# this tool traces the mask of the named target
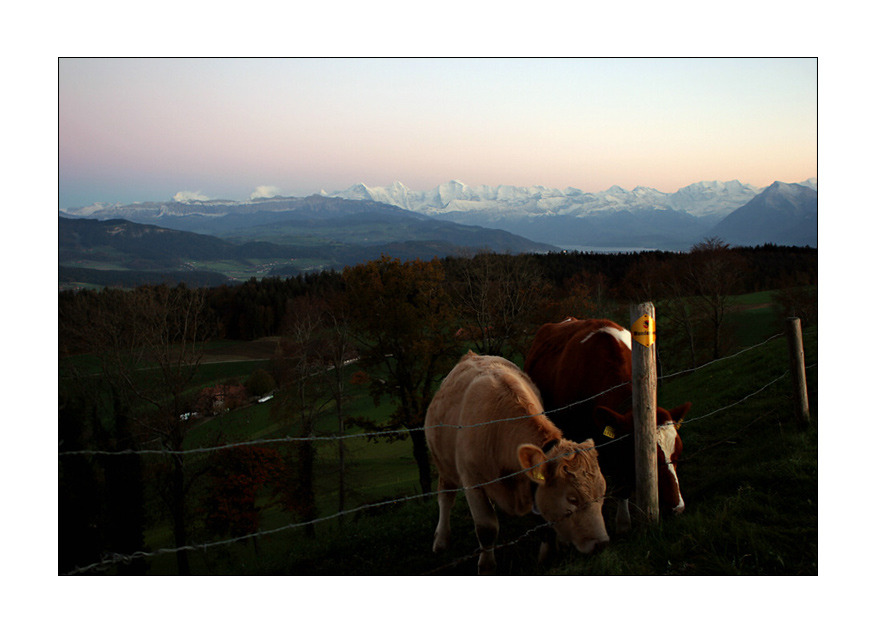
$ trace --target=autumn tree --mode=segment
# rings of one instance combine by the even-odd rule
[[[542,317],[542,321],[558,322],[568,317],[572,317],[580,319],[589,318],[607,318],[607,307],[603,289],[598,285],[601,280],[596,276],[592,276],[583,272],[572,276],[564,281],[562,287],[557,289],[557,297],[548,304],[548,308]],[[594,303],[594,296],[600,297],[601,303]]]
[[[612,296],[609,278],[602,272],[590,272],[585,270],[574,276],[567,284],[570,290],[570,295],[577,298],[579,309],[585,314],[588,310],[594,318],[611,318],[617,310],[617,303]]]
[[[258,532],[261,522],[260,509],[258,502],[259,495],[270,488],[276,493],[283,469],[283,461],[276,449],[254,446],[240,446],[212,453],[209,459],[209,472],[207,490],[203,503],[206,528],[215,535],[238,537]],[[257,541],[253,541],[257,550]]]
[[[423,427],[427,408],[440,381],[453,366],[458,352],[454,336],[456,323],[446,287],[443,267],[437,259],[430,262],[412,261],[403,263],[397,259],[384,256],[377,260],[344,269],[346,302],[355,341],[360,353],[360,363],[369,371],[381,375],[370,382],[375,400],[386,397],[397,405],[392,417],[381,426],[387,429],[405,429],[419,432]],[[422,491],[431,491],[431,473],[424,432],[410,433]]]

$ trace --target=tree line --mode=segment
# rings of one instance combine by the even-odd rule
[[[333,417],[340,436],[351,426],[392,433],[422,428],[426,410],[439,383],[466,349],[520,360],[539,325],[568,317],[609,317],[625,325],[629,301],[655,300],[661,321],[660,354],[682,368],[725,354],[733,340],[724,334],[735,294],[772,289],[784,312],[812,321],[816,318],[817,250],[770,245],[738,250],[712,238],[683,253],[656,252],[639,254],[558,253],[519,255],[473,252],[427,262],[382,258],[343,269],[208,288],[159,285],[59,293],[59,354],[63,360],[88,353],[91,365],[64,364],[59,397],[59,438],[62,450],[164,448],[163,459],[146,461],[134,453],[123,457],[69,456],[59,459],[59,571],[92,562],[103,551],[129,552],[143,550],[147,507],[168,517],[177,548],[190,544],[193,530],[239,535],[257,532],[260,518],[255,501],[260,494],[306,522],[316,518],[314,442],[295,442],[282,451],[266,448],[221,451],[209,458],[181,453],[198,420],[187,416],[197,408],[196,378],[206,342],[221,339],[249,340],[269,336],[281,337],[267,380],[275,389],[270,412],[288,435],[314,437],[317,420]],[[392,403],[392,414],[382,420],[349,417],[344,409],[352,382],[367,385],[374,400]],[[422,489],[429,492],[432,478],[423,433],[409,433]],[[345,444],[337,443],[339,510],[343,510],[348,489]],[[179,573],[190,573],[187,549],[176,552]],[[130,573],[142,573],[142,562],[123,567]],[[359,371],[352,375],[346,361],[356,359]]]
[[[811,286],[817,284],[817,250],[807,247],[762,246],[730,248],[722,244],[717,248],[708,247],[707,240],[686,253],[659,251],[639,253],[611,253],[555,252],[512,256],[490,253],[467,253],[439,260],[448,277],[457,281],[460,274],[474,281],[470,272],[476,262],[497,266],[502,262],[515,261],[517,267],[542,280],[555,293],[562,294],[569,286],[579,282],[585,283],[598,312],[608,304],[640,299],[643,292],[651,292],[650,300],[668,298],[687,288],[680,287],[678,281],[691,276],[690,268],[695,268],[703,258],[702,250],[734,259],[726,265],[735,267],[732,290],[737,293]],[[232,285],[224,284],[204,288],[205,302],[217,321],[216,337],[234,340],[250,340],[280,334],[290,300],[303,295],[322,295],[343,290],[345,280],[341,271],[327,270],[287,277],[266,277]],[[99,304],[101,293],[111,293],[113,288],[100,291],[68,290],[59,292],[60,304],[85,300]],[[143,285],[158,285],[157,279]],[[656,276],[662,276],[664,281],[656,282]],[[675,286],[668,281],[675,276]]]

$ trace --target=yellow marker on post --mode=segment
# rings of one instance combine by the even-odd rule
[[[648,315],[643,315],[633,323],[631,334],[634,340],[646,347],[653,345],[656,339],[656,330],[655,319]]]

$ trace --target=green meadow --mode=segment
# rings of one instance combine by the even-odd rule
[[[566,550],[551,566],[538,566],[537,553],[546,529],[537,516],[501,517],[497,560],[502,574],[691,575],[813,575],[818,573],[817,432],[818,408],[817,328],[806,328],[804,340],[812,424],[801,430],[794,421],[786,340],[778,332],[769,292],[738,297],[732,317],[740,337],[738,354],[659,382],[658,400],[668,408],[689,400],[694,404],[680,432],[685,445],[679,472],[686,508],[684,515],[662,518],[657,525],[636,524],[628,536],[614,535],[614,500],[605,501],[606,523],[613,541],[606,549],[590,557]],[[400,575],[476,573],[477,541],[464,496],[460,495],[452,513],[453,535],[450,550],[437,556],[430,551],[438,511],[435,495],[420,493],[411,440],[370,437],[357,427],[344,428],[346,498],[343,510],[339,507],[338,422],[330,406],[316,421],[316,497],[320,517],[308,531],[299,518],[280,509],[266,494],[259,499],[261,524],[257,535],[230,542],[206,532],[198,521],[200,482],[195,483],[188,498],[192,523],[190,561],[193,574]],[[282,439],[266,445],[284,451],[295,432],[275,399],[202,418],[188,434],[185,449]],[[255,369],[270,367],[265,352],[276,345],[276,339],[245,343],[221,341],[209,345],[191,392],[223,382],[245,382]],[[156,494],[147,495],[149,523],[146,534],[148,574],[176,574],[175,556],[159,550],[173,547],[170,521]],[[394,408],[390,401],[375,404],[365,384],[348,384],[344,415],[386,420]],[[207,453],[187,455],[187,470],[194,472],[206,463]],[[79,372],[97,371],[93,358],[75,358]],[[346,372],[349,379],[359,368],[352,364]],[[101,573],[119,573],[116,566]],[[146,454],[144,460],[163,458]]]

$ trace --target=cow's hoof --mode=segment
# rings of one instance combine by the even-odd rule
[[[440,553],[448,549],[449,545],[449,534],[440,534],[436,532],[433,543],[433,547],[432,549],[433,553]]]
[[[495,556],[492,551],[487,552],[482,552],[479,557],[478,564],[478,575],[495,575],[497,568]]]

